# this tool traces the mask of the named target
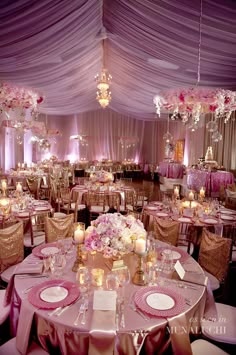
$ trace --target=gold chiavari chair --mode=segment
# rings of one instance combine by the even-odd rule
[[[24,246],[27,248],[32,248],[39,245],[44,243],[45,241],[45,220],[46,218],[51,216],[51,212],[52,211],[48,210],[46,211],[42,211],[35,213],[30,213],[29,220],[29,230],[24,236]]]
[[[70,214],[65,217],[65,218],[61,219],[61,218],[50,217],[46,217],[45,222],[45,239],[46,243],[50,243],[59,240],[72,237],[73,236],[73,232],[74,214]]]
[[[223,290],[228,273],[230,263],[230,259],[232,250],[232,239],[222,237],[211,232],[205,228],[203,228],[199,252],[198,262],[204,270],[206,274],[209,278],[212,290],[214,291],[220,288]]]
[[[177,243],[179,235],[179,222],[166,219],[161,219],[157,217],[154,218],[153,226],[156,239],[160,240],[167,243],[174,245],[172,246],[177,246]]]
[[[10,278],[13,274],[15,269],[15,266],[21,262],[24,258],[24,254],[23,231],[23,224],[21,221],[17,221],[15,224],[8,227],[0,230],[0,267],[1,279],[6,282],[8,282]]]
[[[36,199],[38,199],[39,195],[40,184],[41,182],[41,177],[35,176],[31,177],[27,177],[26,179],[26,183],[29,190],[32,196]]]

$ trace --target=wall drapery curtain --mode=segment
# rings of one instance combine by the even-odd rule
[[[36,146],[29,143],[30,133],[25,134],[24,146],[17,144],[15,140],[15,129],[6,128],[1,128],[0,133],[1,142],[0,149],[0,163],[3,170],[8,170],[15,167],[18,162],[31,162],[31,156],[34,163],[47,158],[52,154],[57,156],[61,160],[69,160],[74,161],[83,158],[87,160],[94,160],[109,159],[119,161],[126,159],[133,159],[138,162],[144,162],[157,165],[165,158],[165,143],[162,137],[167,130],[167,121],[144,121],[132,118],[115,112],[109,109],[103,110],[99,110],[75,115],[65,116],[50,116],[40,115],[39,120],[44,121],[48,128],[56,129],[60,131],[61,135],[55,138],[49,138],[51,145],[50,153],[39,150],[38,145]],[[219,120],[219,130],[223,136],[222,142],[214,143],[211,139],[211,135],[205,128],[206,123],[212,118],[207,116],[206,120],[198,130],[194,132],[188,130],[181,122],[171,121],[169,129],[174,138],[174,142],[181,138],[185,141],[184,162],[187,165],[196,164],[199,157],[205,156],[206,150],[209,145],[213,145],[214,158],[219,164],[224,166],[227,170],[232,169],[236,169],[236,133],[235,112],[234,115],[228,123],[224,125],[224,120]],[[137,137],[137,142],[134,147],[124,149],[119,142],[120,137]],[[70,135],[82,134],[86,136],[88,146],[83,146],[74,140],[70,140]]]

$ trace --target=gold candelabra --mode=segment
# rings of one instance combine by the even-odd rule
[[[73,272],[77,272],[79,268],[84,267],[84,263],[82,257],[82,248],[83,244],[77,244],[77,250],[76,259],[73,266],[72,270]]]
[[[148,283],[145,271],[144,270],[144,258],[146,255],[146,253],[142,254],[137,254],[138,256],[138,265],[135,273],[132,280],[134,284],[142,286],[146,285]]]

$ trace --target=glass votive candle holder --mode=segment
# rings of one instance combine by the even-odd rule
[[[103,285],[104,274],[104,270],[99,268],[95,268],[91,270],[91,282],[93,286],[100,287]]]

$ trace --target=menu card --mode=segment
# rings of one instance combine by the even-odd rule
[[[93,306],[93,310],[110,310],[115,311],[116,309],[116,301],[117,295],[116,291],[108,291],[100,290],[96,290],[94,291]]]
[[[188,281],[193,283],[206,286],[207,284],[207,279],[208,279],[204,274],[200,274],[196,272],[196,274],[192,273],[188,273],[188,272],[184,270],[184,268],[180,262],[179,263],[179,259],[175,264],[174,266],[175,270],[180,278],[180,279],[184,281]]]

